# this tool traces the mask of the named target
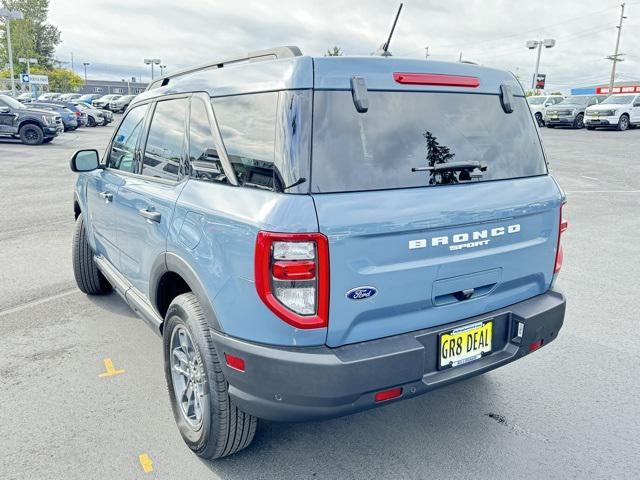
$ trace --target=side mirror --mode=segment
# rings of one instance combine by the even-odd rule
[[[10,111],[9,107],[5,106],[0,106],[0,113],[9,113]]]
[[[70,163],[70,167],[73,172],[89,172],[100,168],[99,158],[99,154],[97,150],[91,149],[93,150],[80,150],[75,153],[71,159]]]
[[[546,107],[552,106],[554,104],[551,102],[547,102],[543,105]]]

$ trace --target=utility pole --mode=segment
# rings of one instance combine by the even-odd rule
[[[610,81],[609,86],[609,94],[613,93],[613,88],[615,79],[616,65],[618,61],[623,61],[623,59],[618,57],[625,55],[620,53],[619,52],[619,47],[621,35],[622,30],[623,20],[628,18],[624,16],[625,3],[622,3],[619,24],[616,28],[618,29],[616,43],[615,47],[615,51],[613,55],[606,57],[607,59],[612,60],[612,68]]]
[[[430,55],[430,46],[426,46],[425,49],[425,57],[428,61],[428,59]]]
[[[459,54],[459,60],[458,58],[459,63],[462,63],[462,51],[460,51]]]

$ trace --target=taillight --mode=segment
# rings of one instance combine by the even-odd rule
[[[75,112],[74,112],[76,116],[80,117],[81,115],[82,114],[78,111],[77,111]]]
[[[280,318],[296,328],[307,329],[327,327],[328,321],[329,299],[329,255],[327,238],[319,233],[277,233],[260,231],[257,237],[255,257],[255,279],[257,292],[262,301]]]
[[[563,259],[563,250],[561,242],[561,238],[563,233],[567,230],[568,226],[568,221],[563,218],[563,210],[564,204],[562,204],[560,208],[560,215],[559,228],[557,248],[555,262],[554,270],[554,274],[558,273],[562,267]]]

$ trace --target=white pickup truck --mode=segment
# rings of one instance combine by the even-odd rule
[[[640,125],[640,95],[632,94],[616,94],[610,96],[599,104],[591,106],[586,109],[584,121],[587,130],[593,130],[597,128],[615,128],[618,130],[623,131],[635,126]]]
[[[530,109],[534,115],[539,126],[544,126],[544,117],[546,112],[546,108],[554,105],[561,102],[565,98],[560,95],[551,95],[549,96],[532,96],[527,98]]]

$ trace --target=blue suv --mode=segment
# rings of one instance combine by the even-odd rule
[[[71,160],[72,171],[79,172],[75,193],[74,271],[79,288],[87,294],[104,294],[114,290],[162,337],[169,395],[178,427],[189,448],[204,458],[220,458],[246,447],[253,439],[258,419],[300,421],[335,417],[410,398],[493,369],[529,354],[555,339],[564,322],[565,298],[552,287],[562,264],[561,235],[567,225],[561,214],[565,195],[549,172],[537,127],[518,81],[508,72],[468,64],[376,57],[308,57],[294,47],[280,47],[185,70],[157,80],[131,104],[100,160],[97,150],[78,151]]]

